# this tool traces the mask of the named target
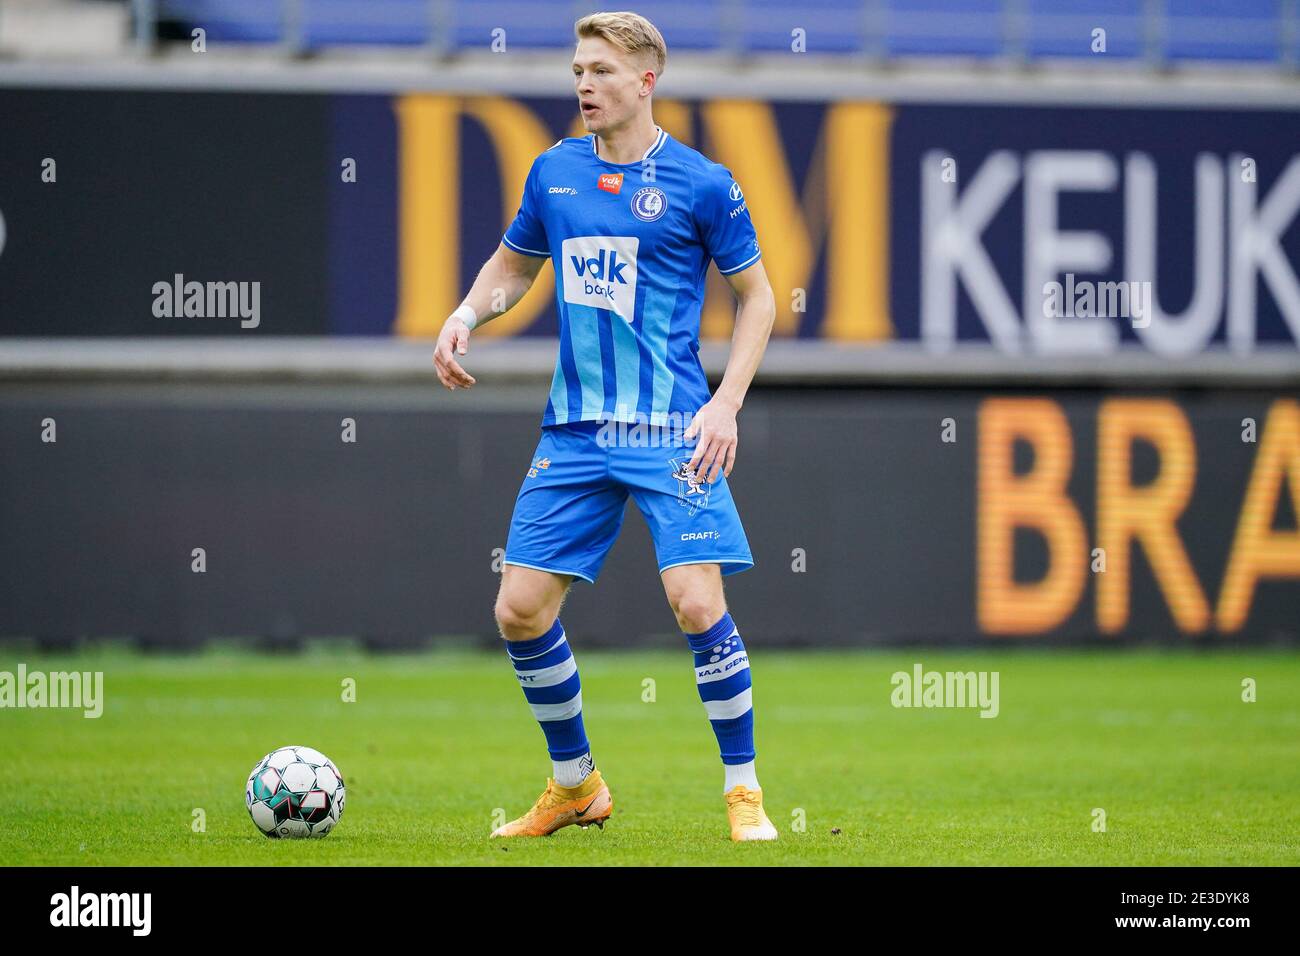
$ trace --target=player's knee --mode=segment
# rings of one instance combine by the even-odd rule
[[[712,595],[686,593],[677,598],[674,609],[680,627],[686,633],[702,633],[717,623],[723,616],[726,610],[724,604]]]
[[[498,596],[494,611],[496,621],[502,637],[508,640],[526,640],[546,632],[553,622],[545,620],[545,609],[535,606],[504,592]]]

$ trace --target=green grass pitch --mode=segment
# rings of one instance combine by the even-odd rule
[[[504,654],[452,651],[373,657],[336,647],[276,657],[221,646],[194,656],[142,656],[118,647],[48,658],[0,647],[0,670],[103,670],[106,707],[97,721],[68,710],[0,710],[0,865],[556,864],[583,865],[852,864],[907,865],[1300,865],[1300,655],[1282,651],[1155,652],[1011,651],[777,652],[753,647],[758,765],[767,811],[782,833],[775,844],[733,845],[728,839],[716,745],[694,687],[688,652],[585,653],[577,641],[586,721],[596,760],[611,786],[616,810],[605,830],[568,828],[545,840],[489,841],[498,808],[510,819],[522,813],[542,790],[551,764]],[[254,828],[243,805],[244,780],[259,756],[287,743],[315,746],[337,762],[348,781],[348,801],[340,826],[323,841],[269,841]],[[927,670],[998,670],[1001,713],[987,720],[974,710],[900,709],[890,706],[891,675],[920,661]],[[1241,685],[1247,676],[1257,681],[1258,701],[1243,703]],[[356,680],[356,702],[341,700],[344,678]],[[1093,832],[1094,807],[1106,811],[1106,832]],[[204,811],[206,830],[192,828],[196,807]],[[644,701],[646,679],[654,679],[654,702]]]

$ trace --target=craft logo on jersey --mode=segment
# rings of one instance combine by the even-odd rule
[[[678,482],[678,502],[688,509],[688,516],[693,517],[698,511],[708,507],[711,490],[711,486],[690,467],[691,458],[670,459],[672,475]]]
[[[638,238],[617,236],[582,236],[564,240],[562,246],[563,278],[563,298],[566,303],[589,306],[615,312],[629,323],[633,322],[636,298]]]
[[[632,212],[640,219],[647,222],[654,221],[661,217],[667,209],[667,198],[663,191],[657,188],[648,186],[640,189],[633,195],[631,202]]]
[[[623,180],[623,173],[613,173],[611,174],[601,174],[598,179],[598,188],[616,195],[620,193]]]

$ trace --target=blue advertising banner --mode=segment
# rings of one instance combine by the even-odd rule
[[[1106,355],[1125,345],[1170,358],[1222,347],[1246,355],[1259,345],[1300,343],[1300,111],[763,101],[723,99],[656,102],[655,120],[674,137],[727,167],[743,188],[778,304],[774,336],[860,342],[917,341],[936,354],[973,341],[1016,355]],[[0,335],[312,334],[434,336],[514,217],[532,159],[564,136],[584,134],[570,99],[498,96],[0,91],[0,120],[7,141],[0,157]],[[545,267],[527,297],[477,334],[492,336],[555,336],[555,273]],[[700,327],[702,339],[729,339],[735,307],[724,280],[712,269]],[[214,282],[222,289],[260,284],[257,322],[210,308]]]

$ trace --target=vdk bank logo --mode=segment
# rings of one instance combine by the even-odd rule
[[[638,237],[585,236],[566,239],[562,245],[564,302],[614,311],[630,323],[634,318],[634,307],[636,299]]]

